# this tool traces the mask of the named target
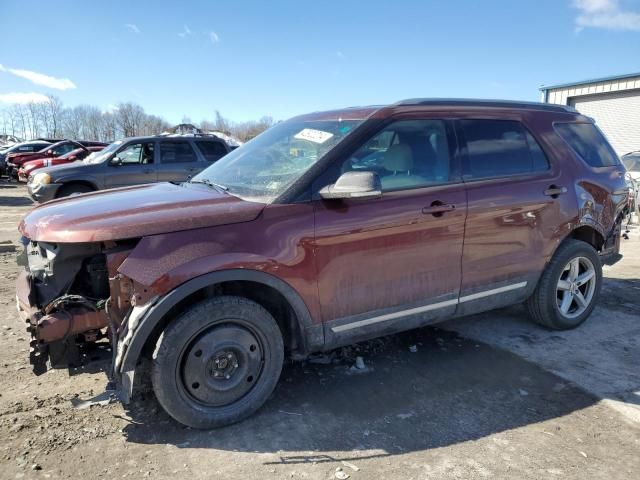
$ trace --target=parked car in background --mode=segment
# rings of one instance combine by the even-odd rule
[[[6,156],[15,153],[30,153],[37,152],[52,144],[53,143],[47,140],[37,139],[38,140],[33,140],[16,144],[10,147],[0,151],[0,175],[4,175],[8,174],[8,169],[6,161]]]
[[[104,149],[104,146],[92,146],[86,147],[82,146],[60,156],[52,158],[48,157],[35,160],[27,161],[18,169],[18,179],[23,182],[27,182],[29,175],[33,172],[39,169],[50,166],[72,163],[79,160],[83,160],[93,153],[98,152]]]
[[[625,167],[626,171],[635,179],[640,180],[640,151],[631,152],[621,157],[622,162]]]
[[[627,181],[630,191],[630,211],[640,216],[640,151],[632,152],[625,155],[621,159],[627,172]]]
[[[21,142],[22,140],[17,137],[13,135],[5,134],[0,134],[0,148],[12,146],[13,145]]]
[[[52,144],[37,152],[13,152],[7,155],[7,164],[8,174],[14,178],[18,178],[18,170],[25,162],[40,159],[49,158],[49,159],[61,156],[77,148],[92,146],[106,147],[108,144],[104,142],[88,141],[83,140],[79,141],[65,139]]]
[[[29,177],[28,188],[29,193],[34,200],[41,202],[76,194],[118,187],[154,183],[160,181],[183,182],[218,160],[230,151],[230,147],[220,137],[209,135],[173,135],[126,138],[115,142],[83,162],[43,168]]]
[[[80,357],[78,345],[98,338],[97,329],[109,327],[114,347],[113,373],[122,401],[128,402],[143,360],[150,363],[150,379],[158,401],[175,420],[195,428],[210,428],[237,422],[256,411],[274,392],[286,355],[300,360],[312,353],[448,319],[524,302],[531,319],[548,329],[574,329],[588,318],[597,303],[602,283],[602,264],[618,261],[621,223],[627,202],[624,166],[591,119],[566,106],[514,102],[413,99],[382,107],[367,107],[313,113],[282,122],[225,156],[184,184],[162,183],[91,193],[38,206],[20,224],[24,249],[19,261],[26,267],[17,280],[18,309],[30,330],[34,370],[40,374],[49,364],[65,367]],[[125,164],[163,167],[165,156],[173,161],[202,148],[198,138],[168,145],[153,137],[112,144],[105,152],[98,172],[114,184],[126,181]],[[56,183],[53,193],[66,186],[64,167],[52,167],[31,190],[36,191]]]

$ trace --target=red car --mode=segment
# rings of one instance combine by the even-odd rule
[[[30,174],[34,171],[41,168],[61,164],[71,163],[78,160],[82,160],[94,152],[99,152],[105,148],[102,146],[92,146],[88,147],[78,148],[58,157],[50,158],[50,157],[27,161],[18,169],[18,179],[23,182],[27,181]]]
[[[7,155],[6,160],[8,173],[10,177],[16,178],[18,175],[18,170],[22,165],[28,161],[43,159],[48,159],[55,158],[68,153],[73,150],[79,148],[85,148],[91,146],[99,146],[104,148],[107,144],[103,142],[85,141],[77,141],[66,139],[48,146],[37,152],[19,153],[18,152]]]
[[[37,374],[51,367],[75,366],[83,359],[81,346],[109,336],[113,346],[112,377],[124,402],[129,402],[134,386],[150,380],[158,402],[173,418],[190,427],[209,428],[235,423],[255,412],[272,395],[286,357],[301,360],[314,353],[452,318],[522,303],[532,320],[549,329],[566,330],[584,323],[597,304],[603,280],[601,265],[619,260],[620,229],[627,202],[625,171],[617,155],[591,119],[566,106],[498,101],[412,99],[391,105],[312,113],[280,123],[210,165],[187,182],[131,186],[52,200],[31,210],[19,227],[24,248],[17,261],[25,267],[17,279],[17,305],[31,335],[30,359]],[[129,169],[124,161],[113,169]]]

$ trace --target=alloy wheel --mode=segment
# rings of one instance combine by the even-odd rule
[[[592,301],[596,290],[597,277],[595,267],[590,259],[581,256],[571,259],[564,268],[557,283],[557,304],[560,314],[566,318],[575,318],[581,315],[588,308]]]

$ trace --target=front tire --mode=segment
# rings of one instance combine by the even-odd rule
[[[251,415],[263,405],[274,390],[280,375],[284,358],[284,350],[281,332],[274,318],[261,305],[241,297],[222,296],[202,301],[187,310],[170,323],[158,340],[153,354],[152,375],[153,388],[160,405],[177,421],[192,428],[206,429],[220,427],[237,422]]]
[[[70,184],[61,187],[56,194],[56,198],[61,198],[87,193],[94,191],[94,189],[87,185],[81,184]]]
[[[535,322],[548,328],[556,330],[563,330],[575,328],[584,322],[592,312],[598,299],[602,283],[602,267],[600,259],[595,249],[590,244],[578,240],[570,239],[561,244],[544,271],[532,296],[527,300],[526,305],[529,314]]]

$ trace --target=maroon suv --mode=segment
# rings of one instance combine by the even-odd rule
[[[285,355],[301,360],[311,353],[460,316],[524,302],[532,319],[550,329],[569,329],[583,323],[596,305],[602,282],[602,263],[618,260],[620,222],[627,197],[623,166],[592,120],[567,107],[509,102],[413,99],[382,107],[354,108],[304,115],[276,125],[183,184],[162,183],[86,194],[53,201],[34,209],[20,225],[25,247],[17,289],[18,309],[30,327],[33,369],[42,372],[48,359],[54,368],[79,362],[84,344],[108,336],[114,345],[113,375],[124,403],[129,400],[137,367],[150,360],[152,386],[161,405],[179,422],[202,429],[233,423],[253,413],[266,401],[277,383]]]

